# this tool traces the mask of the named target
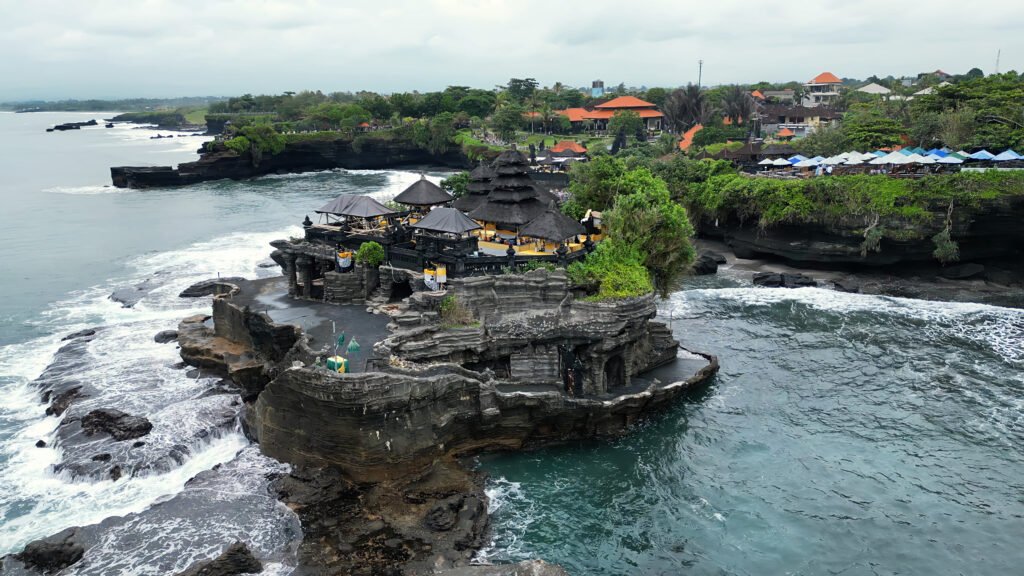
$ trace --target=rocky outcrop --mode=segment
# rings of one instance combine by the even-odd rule
[[[863,216],[823,217],[802,223],[781,223],[761,228],[755,219],[737,214],[728,214],[701,222],[699,228],[702,235],[721,239],[728,244],[739,258],[750,259],[769,257],[804,266],[877,268],[921,264],[931,265],[938,271],[940,267],[933,254],[936,248],[932,238],[944,229],[948,205],[935,205],[928,208],[932,216],[923,220],[911,220],[895,217],[867,218]],[[1018,281],[1024,277],[1024,271],[1017,265],[1024,249],[1024,194],[977,201],[975,206],[955,206],[951,214],[950,236],[958,244],[960,262],[997,263],[1016,271]],[[871,225],[884,234],[877,246],[865,246],[865,230]]]
[[[437,570],[467,565],[475,550],[484,544],[488,526],[488,518],[482,477],[449,460],[440,460],[432,465],[424,474],[398,482],[355,483],[336,470],[328,468],[298,468],[274,482],[279,498],[300,516],[305,537],[299,549],[300,565],[315,567],[315,573],[366,575],[394,573],[411,575],[432,574]]]
[[[179,293],[179,297],[184,298],[193,298],[214,295],[231,294],[236,293],[239,289],[236,283],[245,281],[243,278],[235,277],[226,277],[206,280],[195,283]]]
[[[256,166],[248,154],[242,156],[223,148],[215,152],[205,152],[198,161],[180,164],[177,169],[169,167],[112,167],[111,172],[113,184],[118,187],[141,188],[183,185],[218,179],[246,179],[269,174],[315,171],[340,168],[351,169],[387,169],[417,166],[446,166],[456,168],[470,168],[472,162],[459,148],[453,148],[443,154],[434,154],[407,140],[366,137],[347,138],[340,136],[335,140],[309,140],[288,144],[282,152],[274,155],[265,155]]]
[[[146,435],[153,429],[150,421],[143,417],[133,416],[117,410],[109,409],[98,409],[90,412],[81,418],[81,426],[87,437],[100,433],[105,433],[111,436],[115,441],[121,441],[138,438]]]
[[[766,272],[755,273],[752,280],[754,285],[766,287],[781,287],[788,288],[815,287],[819,284],[813,279],[803,274],[778,273]]]
[[[26,567],[47,574],[55,573],[78,562],[84,556],[85,550],[84,546],[77,541],[78,535],[78,528],[70,528],[55,535],[31,542],[22,551],[12,557],[21,562]]]
[[[252,553],[248,546],[242,542],[235,542],[216,558],[212,560],[200,562],[177,575],[180,576],[235,576],[243,574],[255,574],[263,571],[263,565]]]

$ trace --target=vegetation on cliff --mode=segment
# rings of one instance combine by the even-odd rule
[[[646,167],[631,168],[618,158],[602,155],[591,162],[574,166],[570,188],[573,197],[562,208],[567,214],[580,219],[583,206],[603,212],[609,238],[600,244],[611,244],[610,248],[592,254],[572,273],[576,277],[600,282],[599,297],[637,296],[636,290],[649,291],[652,284],[663,294],[670,292],[689,268],[696,256],[690,240],[694,232],[685,207],[671,199],[666,182],[656,176]],[[646,284],[633,281],[633,264],[639,264],[650,275]]]

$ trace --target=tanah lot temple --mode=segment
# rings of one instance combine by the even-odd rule
[[[319,221],[314,223],[308,216],[303,223],[305,233],[302,239],[275,242],[274,259],[282,266],[289,281],[289,293],[297,297],[337,303],[354,303],[369,298],[384,276],[393,281],[389,297],[397,300],[416,291],[442,291],[450,278],[495,274],[526,267],[563,267],[586,256],[602,238],[599,224],[592,218],[586,226],[559,212],[556,196],[536,184],[529,175],[529,161],[522,152],[510,148],[499,155],[491,165],[482,164],[471,172],[466,194],[458,199],[423,177],[392,199],[399,209],[387,206],[368,196],[343,194],[316,210]],[[361,267],[356,261],[361,247],[373,241],[383,248],[383,258]]]

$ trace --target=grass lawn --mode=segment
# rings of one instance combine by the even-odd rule
[[[188,110],[190,111],[184,113],[185,118],[187,123],[200,125],[206,123],[205,116],[208,112],[208,108],[205,107]]]

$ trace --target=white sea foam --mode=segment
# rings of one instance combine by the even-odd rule
[[[503,558],[525,558],[529,555],[524,553],[520,539],[537,518],[533,502],[528,498],[519,482],[510,481],[503,477],[488,479],[485,493],[488,498],[488,512],[493,518],[501,517],[502,531],[492,533],[491,540],[474,555],[472,562],[479,564],[488,564],[499,552]]]
[[[230,234],[182,249],[139,257],[130,263],[136,275],[74,293],[47,309],[34,323],[52,335],[23,343],[0,347],[0,417],[8,426],[7,437],[0,441],[0,517],[7,518],[0,528],[0,554],[16,551],[28,541],[71,526],[95,523],[108,517],[137,512],[180,491],[187,480],[199,472],[231,460],[248,442],[237,430],[219,434],[201,434],[210,424],[202,415],[227,408],[228,396],[202,397],[211,381],[192,379],[174,365],[180,360],[175,345],[155,343],[151,338],[156,331],[174,327],[183,316],[209,311],[209,298],[183,299],[176,295],[190,283],[214,276],[247,276],[275,273],[255,267],[266,258],[271,240],[298,234],[302,228],[295,227],[269,233]],[[31,384],[54,356],[63,334],[100,325],[96,338],[89,343],[76,376],[89,383],[96,393],[79,401],[80,408],[111,407],[150,418],[154,425],[145,449],[159,450],[184,440],[191,453],[183,465],[169,472],[98,482],[76,480],[52,470],[62,459],[61,448],[55,442],[59,418],[45,416],[38,389]],[[112,289],[149,279],[156,287],[131,309],[108,299]],[[47,448],[34,447],[40,438],[47,442]]]
[[[859,313],[896,316],[923,322],[924,329],[938,335],[960,337],[991,349],[1006,361],[1018,364],[1024,362],[1024,310],[1014,309],[975,303],[942,302],[884,296],[853,294],[818,288],[782,289],[748,288],[732,288],[692,290],[679,292],[662,304],[662,311],[670,313],[676,318],[692,313],[691,298],[714,298],[734,301],[746,306],[767,306],[788,302],[804,304],[818,310],[844,315]]]
[[[66,187],[61,186],[48,188],[43,190],[44,193],[62,194],[69,195],[92,195],[129,193],[135,191],[125,188],[120,188],[109,185],[96,185],[94,186],[88,186]]]

